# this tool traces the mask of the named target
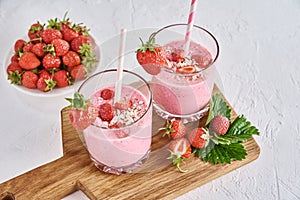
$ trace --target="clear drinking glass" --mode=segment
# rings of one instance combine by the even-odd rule
[[[181,118],[185,123],[198,120],[209,110],[209,102],[211,98],[214,85],[215,75],[215,64],[219,54],[219,46],[217,40],[210,32],[203,28],[196,25],[194,25],[191,40],[190,47],[186,55],[191,63],[196,62],[199,64],[196,71],[191,73],[179,73],[171,69],[162,67],[160,73],[152,77],[151,86],[153,92],[154,106],[157,113],[163,118]],[[155,43],[161,45],[169,58],[174,51],[181,52],[178,50],[184,51],[184,41],[187,24],[174,24],[162,28],[154,33]]]
[[[110,127],[98,118],[94,123],[80,133],[79,133],[96,167],[105,172],[115,174],[129,173],[142,165],[148,158],[150,151],[152,136],[152,94],[148,83],[140,76],[125,69],[123,73],[121,98],[125,98],[130,99],[132,104],[130,109],[127,109],[123,117],[133,114],[139,109],[144,109],[143,114],[139,116],[128,124],[118,127]],[[77,91],[85,97],[89,97],[94,105],[99,106],[103,101],[97,93],[105,88],[109,88],[114,91],[114,85],[116,81],[117,73],[115,69],[102,71],[90,77],[82,84]],[[120,112],[118,116],[121,116]]]

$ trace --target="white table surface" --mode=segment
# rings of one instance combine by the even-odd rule
[[[177,198],[181,200],[194,199],[284,199],[293,200],[300,199],[300,125],[299,121],[300,107],[300,72],[299,68],[300,58],[300,0],[294,0],[227,0],[217,0],[203,1],[199,0],[195,23],[208,29],[216,36],[220,44],[221,50],[218,65],[218,69],[223,85],[225,95],[238,114],[245,114],[248,119],[261,130],[261,135],[255,138],[261,149],[261,154],[257,160]],[[62,150],[59,110],[68,104],[63,98],[55,98],[51,100],[34,100],[18,93],[8,84],[4,77],[3,68],[8,51],[12,49],[15,40],[24,35],[32,23],[38,21],[45,22],[50,18],[62,18],[66,10],[71,21],[84,22],[89,28],[99,44],[103,43],[119,32],[120,28],[131,30],[145,28],[157,28],[173,23],[186,23],[189,10],[189,1],[175,0],[59,0],[44,1],[30,0],[25,1],[17,0],[0,0],[0,57],[1,68],[0,81],[0,110],[1,116],[0,139],[0,184],[31,169],[49,162],[61,156]],[[82,194],[78,193],[64,199],[85,199]]]

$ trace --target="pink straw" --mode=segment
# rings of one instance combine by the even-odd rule
[[[117,77],[115,85],[115,92],[114,101],[115,103],[120,101],[121,95],[122,81],[123,73],[124,57],[125,45],[126,29],[121,29],[120,34],[120,38],[119,55],[119,61],[117,69]]]
[[[189,50],[190,45],[191,35],[194,23],[195,13],[197,5],[197,0],[192,0],[191,2],[189,15],[187,29],[186,28],[185,43],[185,50],[184,48],[185,55],[187,55]]]

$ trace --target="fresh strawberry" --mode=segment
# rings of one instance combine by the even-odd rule
[[[55,39],[53,40],[52,40],[51,44],[53,45],[55,50],[56,56],[62,56],[66,54],[69,50],[70,46],[68,42],[66,40],[60,39]]]
[[[62,31],[63,39],[69,42],[71,42],[73,39],[78,37],[79,35],[77,32],[70,28],[66,28],[62,29]]]
[[[166,125],[165,127],[160,129],[160,130],[164,130],[166,132],[163,135],[163,136],[167,135],[171,137],[172,139],[176,139],[184,137],[186,133],[186,127],[181,120],[177,120],[177,119],[175,120],[167,120]]]
[[[214,117],[211,121],[209,127],[210,131],[217,133],[221,135],[222,135],[226,134],[229,128],[230,124],[230,122],[228,118],[224,116],[220,115],[218,115]]]
[[[127,110],[127,109],[132,107],[133,103],[132,104],[132,100],[124,98],[123,97],[120,101],[115,103],[114,106],[116,109],[123,110]]]
[[[80,64],[81,65],[77,65],[72,68],[70,73],[71,77],[75,80],[82,80],[86,78],[87,74],[86,67],[84,65]]]
[[[43,69],[41,71],[40,69],[38,76],[40,77],[38,78],[44,77],[46,79],[51,78],[51,75],[47,70]]]
[[[67,66],[69,67],[73,67],[80,64],[81,62],[80,56],[78,55],[79,54],[73,51],[68,51],[62,58],[63,63]]]
[[[24,87],[31,89],[33,89],[37,87],[38,75],[34,73],[31,71],[25,71],[22,76],[21,83]]]
[[[19,62],[19,56],[16,54],[12,56],[10,60],[12,61],[10,62]]]
[[[58,30],[53,29],[49,28],[45,30],[42,33],[42,37],[43,41],[47,44],[49,44],[55,39],[62,39],[62,33]]]
[[[189,141],[193,147],[197,148],[201,148],[205,147],[206,143],[206,140],[204,136],[207,134],[206,130],[202,128],[196,128],[194,129],[188,133],[188,137],[187,135]]]
[[[61,64],[61,60],[60,57],[56,56],[54,56],[50,53],[49,53],[44,56],[42,61],[43,65],[46,69],[55,68],[59,68]]]
[[[24,47],[26,43],[23,39],[19,39],[15,42],[14,46],[14,50],[16,54],[17,53],[21,51],[23,51],[23,47]]]
[[[114,95],[114,91],[113,91],[109,89],[105,89],[103,90],[102,90],[100,95],[104,100],[108,100],[112,99],[112,98]]]
[[[171,61],[179,63],[177,62],[183,62],[185,61],[184,50],[180,49],[174,49],[171,54]]]
[[[35,54],[30,52],[27,52],[25,53],[21,56],[19,60],[19,64],[23,69],[27,70],[31,70],[37,68],[41,63],[39,59],[37,58]]]
[[[161,47],[155,44],[154,43],[154,37],[150,37],[149,41],[145,44],[142,40],[142,46],[137,51],[136,57],[139,64],[143,67],[146,72],[152,75],[156,75],[160,73],[161,69],[161,67],[168,67],[168,63],[165,52],[164,51]]]
[[[28,44],[27,42],[23,48],[23,52],[31,52],[34,44],[30,42]]]
[[[64,87],[68,86],[70,83],[68,76],[68,72],[65,70],[60,70],[55,72],[54,72],[53,76],[53,80],[55,81],[57,86],[61,88]]]
[[[85,129],[93,123],[96,119],[98,115],[98,109],[89,102],[89,100],[85,100],[83,95],[82,95],[77,92],[76,92],[73,99],[69,98],[65,99],[71,103],[69,117],[72,124],[76,129],[81,131]]]
[[[21,79],[22,75],[21,74],[23,70],[19,65],[18,62],[13,62],[9,64],[7,68],[8,79],[8,81],[9,79],[12,84],[21,84]]]
[[[44,57],[46,53],[45,54],[45,50],[46,44],[44,43],[37,43],[35,44],[34,44],[31,50],[31,52],[35,54],[36,56],[40,57]]]
[[[37,39],[41,38],[42,33],[44,28],[43,24],[42,26],[39,22],[32,24],[29,30],[28,29],[28,34],[27,34],[30,39],[30,40],[34,40],[31,42],[36,43],[40,41]]]
[[[108,103],[103,103],[105,104],[101,104],[99,107],[99,117],[104,121],[110,122],[113,119],[114,115],[112,106]]]
[[[189,66],[185,66],[177,69],[177,73],[184,74],[190,74],[196,72],[196,68],[192,65],[187,65]]]
[[[187,172],[186,170],[182,170],[180,167],[180,164],[182,160],[190,157],[191,155],[191,146],[189,142],[186,138],[178,138],[180,139],[173,140],[170,144],[169,149],[171,153],[168,159],[172,159],[173,161],[173,165],[176,165],[180,172]]]
[[[50,73],[48,76],[45,74],[41,75],[40,75],[38,80],[37,83],[37,87],[40,91],[45,92],[51,91],[56,85],[56,82],[51,78]]]
[[[79,52],[80,48],[81,48],[82,44],[86,43],[87,44],[91,44],[91,40],[88,37],[81,35],[75,38],[71,41],[71,47],[73,51],[78,52]]]

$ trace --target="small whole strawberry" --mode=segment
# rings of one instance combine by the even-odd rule
[[[62,39],[62,34],[59,30],[48,28],[49,29],[45,29],[42,33],[42,39],[46,44],[50,44],[54,39]]]
[[[28,29],[28,34],[27,34],[30,40],[33,40],[33,43],[38,42],[38,39],[41,38],[41,35],[44,29],[44,26],[42,25],[38,22],[33,24],[32,24],[29,30]]]
[[[23,52],[31,52],[34,44],[31,42],[29,42],[25,44],[23,48]]]
[[[218,135],[223,135],[227,133],[228,129],[229,129],[230,123],[229,119],[227,117],[220,115],[215,116],[210,122],[209,129],[209,130],[213,132],[220,134]]]
[[[204,137],[207,133],[205,129],[201,128],[196,128],[194,129],[188,133],[187,137],[192,146],[196,148],[201,148],[205,147],[205,146],[207,143],[205,137]]]
[[[19,39],[15,42],[14,46],[14,50],[16,54],[17,53],[21,51],[23,51],[23,47],[24,47],[26,43],[23,39]]]
[[[54,56],[50,53],[49,53],[47,54],[46,54],[43,58],[42,62],[44,67],[47,69],[55,68],[59,68],[61,64],[61,60],[58,56]]]
[[[60,70],[55,72],[54,72],[53,76],[53,80],[56,82],[56,86],[61,88],[64,87],[68,86],[70,83],[68,76],[68,72],[65,70]]]
[[[10,61],[11,59],[11,62],[19,62],[19,56],[16,54],[15,54],[11,57]]]
[[[56,82],[55,81],[50,78],[52,77],[47,78],[43,77],[39,77],[38,81],[37,82],[37,87],[40,91],[44,92],[48,92],[52,90],[56,85]]]
[[[25,71],[22,76],[21,83],[24,87],[31,89],[37,88],[38,75],[30,71]]]
[[[108,100],[112,99],[114,95],[114,91],[111,90],[106,88],[107,89],[102,90],[100,94],[101,98],[105,99],[103,100]]]
[[[101,104],[99,107],[99,117],[104,121],[110,122],[113,119],[114,115],[112,106],[108,103],[103,103],[105,104]]]
[[[80,64],[81,62],[81,60],[79,54],[73,51],[68,51],[62,58],[63,63],[67,66],[69,67],[73,67]]]
[[[81,47],[84,43],[87,44],[91,44],[91,40],[88,37],[81,35],[75,38],[71,41],[71,47],[73,51],[78,52],[79,52]]]
[[[168,159],[172,159],[173,161],[173,165],[176,165],[180,172],[187,172],[186,170],[182,170],[180,167],[180,164],[183,159],[186,159],[190,157],[191,155],[191,150],[192,152],[191,146],[189,142],[186,138],[178,138],[180,139],[173,140],[170,144],[169,149],[171,153]]]
[[[37,68],[41,63],[39,59],[38,59],[34,53],[30,52],[27,52],[25,53],[21,56],[19,60],[19,64],[23,69],[27,70],[31,70]]]
[[[184,137],[186,133],[186,127],[181,120],[177,120],[177,119],[175,120],[167,120],[166,125],[164,128],[159,129],[159,130],[163,130],[166,132],[162,135],[164,136],[167,135],[171,137],[172,139],[176,139]]]
[[[37,43],[35,44],[34,44],[31,50],[31,52],[35,54],[37,56],[41,58],[45,56],[45,53],[46,55],[44,48],[45,50],[46,44],[42,43]]]
[[[55,50],[56,56],[62,56],[66,54],[69,50],[70,46],[68,42],[62,39],[56,39],[52,40],[51,44],[53,45]]]
[[[84,96],[76,92],[74,95],[73,99],[69,98],[65,99],[71,103],[69,116],[71,123],[75,129],[82,131],[92,124],[96,119],[98,116],[98,109],[92,104],[91,104],[89,100],[84,99]]]
[[[84,65],[80,64],[81,65],[77,65],[73,67],[72,68],[70,71],[70,73],[71,77],[75,80],[82,80],[86,78],[87,77],[87,73],[86,68]]]
[[[70,28],[64,28],[62,31],[63,39],[69,42],[71,42],[73,39],[78,37],[79,35],[77,32]]]
[[[21,80],[22,76],[21,74],[23,70],[19,65],[18,62],[13,62],[9,64],[7,68],[8,80],[10,80],[11,84],[21,84]]]
[[[142,46],[137,51],[136,57],[138,62],[143,68],[146,72],[152,75],[156,75],[160,73],[162,67],[168,67],[168,61],[166,57],[166,55],[163,49],[158,45],[154,43],[154,37],[150,37],[149,41],[145,44],[142,40]]]

